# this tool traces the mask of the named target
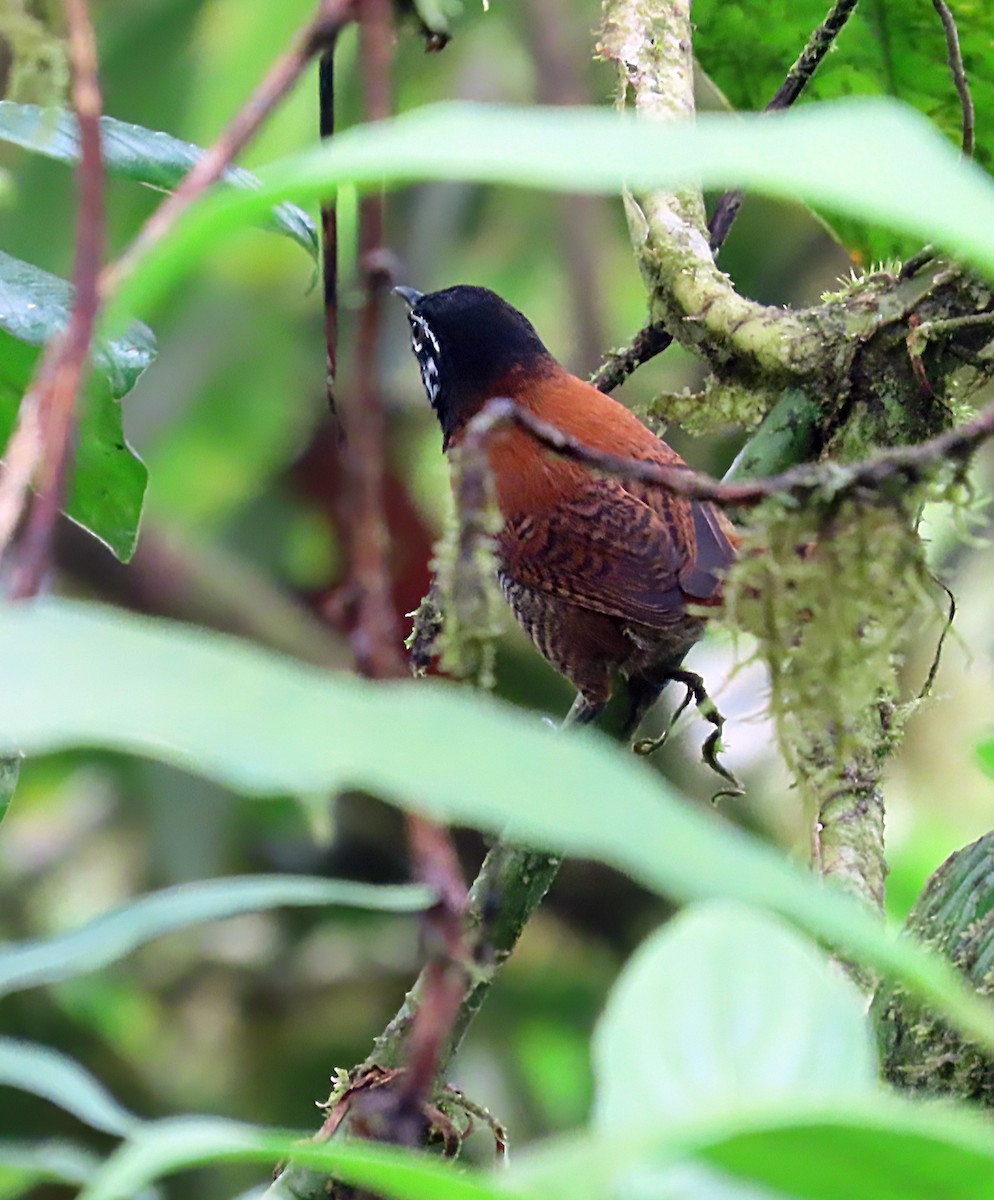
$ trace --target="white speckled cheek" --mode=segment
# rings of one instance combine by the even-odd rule
[[[439,391],[438,370],[434,357],[421,357],[421,376],[424,387],[432,405],[434,405]]]

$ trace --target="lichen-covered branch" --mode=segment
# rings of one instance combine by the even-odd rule
[[[826,314],[816,309],[796,314],[758,304],[739,295],[715,263],[709,242],[700,188],[688,188],[676,193],[660,193],[627,199],[627,211],[633,246],[649,292],[650,323],[666,327],[678,341],[701,354],[716,367],[775,379],[811,373],[820,367],[827,330],[824,326]],[[669,0],[663,5],[642,0],[605,0],[599,53],[618,66],[620,108],[630,103],[642,115],[653,120],[689,120],[694,118],[691,0]]]

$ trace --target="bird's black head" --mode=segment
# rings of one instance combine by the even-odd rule
[[[511,384],[514,371],[545,371],[556,364],[527,318],[491,290],[477,286],[459,285],[426,295],[409,288],[394,289],[408,304],[413,349],[420,367],[423,386],[442,427],[445,442],[492,397],[509,394],[501,388]]]

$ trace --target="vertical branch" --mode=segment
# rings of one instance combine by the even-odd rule
[[[37,378],[22,401],[16,428],[11,438],[2,490],[7,492],[2,547],[23,510],[32,477],[38,472],[38,494],[30,509],[21,559],[12,590],[17,599],[36,595],[48,562],[52,532],[71,463],[75,405],[91,346],[99,304],[99,277],[104,238],[103,175],[100,124],[101,107],[96,44],[85,0],[64,0],[72,78],[71,96],[79,127],[81,154],[77,175],[79,191],[73,276],[74,296],[69,322],[64,334],[52,341],[44,354]]]
[[[942,23],[947,45],[947,59],[960,100],[962,115],[962,138],[961,142],[963,155],[967,158],[973,158],[975,143],[975,109],[962,55],[957,27],[954,16],[945,0],[933,0],[933,5]]]

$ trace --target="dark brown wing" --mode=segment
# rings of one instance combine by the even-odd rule
[[[735,551],[710,506],[672,499],[667,503],[653,508],[618,481],[592,480],[583,492],[550,508],[510,520],[497,540],[504,570],[514,582],[571,600],[583,607],[653,627],[665,628],[681,618],[687,600],[713,601],[720,587],[720,573],[734,559]]]

